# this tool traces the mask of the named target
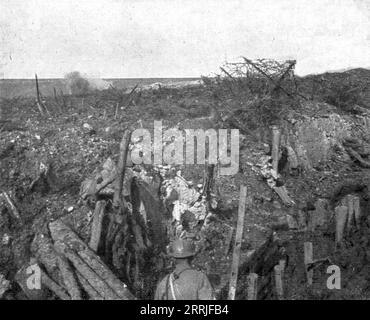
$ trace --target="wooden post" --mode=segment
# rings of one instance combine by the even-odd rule
[[[36,91],[36,97],[38,102],[41,103],[41,99],[40,94],[39,86],[37,74],[35,74]]]
[[[335,208],[336,231],[336,238],[335,240],[337,246],[342,240],[345,227],[347,221],[348,209],[346,206],[339,206]]]
[[[309,270],[308,269],[308,265],[313,263],[313,247],[312,242],[304,242],[304,260],[306,275],[308,285],[311,286],[313,282],[313,269]]]
[[[275,280],[275,284],[277,297],[278,300],[283,300],[283,279],[284,265],[280,263],[274,267]],[[284,261],[283,259],[282,261]]]
[[[247,278],[248,284],[247,300],[257,300],[258,288],[258,275],[255,273],[250,273]]]
[[[354,218],[354,196],[350,194],[349,193],[346,197],[346,201],[347,200],[345,204],[348,208],[348,212],[347,227],[347,228],[349,231],[352,226],[352,225]]]
[[[38,78],[36,73],[35,75],[36,90],[37,100],[37,105],[39,110],[42,115],[45,113],[50,114],[49,110],[47,109],[45,104],[43,103],[41,93],[39,87]]]
[[[117,165],[117,174],[115,190],[113,200],[113,205],[116,207],[123,204],[123,195],[122,197],[123,184],[125,173],[127,158],[130,140],[131,140],[131,130],[126,130],[124,133],[123,137],[120,144],[120,153]]]
[[[360,200],[358,196],[355,196],[353,199],[353,208],[355,219],[356,224],[356,228],[358,229],[360,228],[361,212],[360,204]]]
[[[67,107],[64,95],[63,90],[60,90],[61,95],[63,104],[64,112],[67,108]]]
[[[278,166],[279,158],[280,140],[281,134],[279,129],[277,125],[276,127],[275,125],[271,127],[272,129],[272,167],[276,174],[278,174]]]
[[[115,114],[114,119],[116,120],[118,117],[119,103],[117,102],[115,110]]]
[[[238,273],[240,256],[242,236],[243,236],[244,221],[246,204],[247,188],[245,185],[241,185],[240,190],[240,197],[239,202],[238,217],[236,233],[233,254],[233,258],[230,279],[228,299],[233,301],[235,298],[236,289]]]

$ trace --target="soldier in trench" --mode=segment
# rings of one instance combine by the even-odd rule
[[[196,270],[191,266],[191,262],[195,254],[195,245],[191,240],[177,239],[169,246],[169,255],[175,259],[175,270],[171,273],[165,276],[158,284],[155,295],[155,300],[214,300],[215,297],[213,288],[207,276],[203,272]]]

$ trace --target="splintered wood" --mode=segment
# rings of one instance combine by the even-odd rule
[[[244,226],[244,221],[246,205],[247,190],[246,186],[242,185],[240,189],[240,197],[239,202],[238,217],[236,233],[234,246],[233,257],[230,280],[228,298],[230,300],[234,300],[235,298],[237,282],[239,265],[241,246],[242,239]]]

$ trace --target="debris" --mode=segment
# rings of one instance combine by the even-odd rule
[[[130,300],[134,298],[134,297],[129,291],[126,285],[121,282],[109,269],[97,255],[81,240],[78,237],[71,229],[61,222],[57,220],[49,224],[49,228],[53,239],[55,242],[56,251],[68,258],[76,269],[104,299],[117,299]]]
[[[36,189],[41,191],[42,192],[47,192],[51,189],[56,189],[58,186],[57,178],[54,171],[54,166],[52,161],[48,161],[44,163],[43,161],[40,161],[36,170],[36,176],[29,186],[29,191],[33,191]]]
[[[285,186],[281,186],[279,187],[273,187],[273,190],[278,194],[280,198],[286,206],[291,206],[295,204],[295,203],[289,196]]]
[[[0,197],[2,197],[6,202],[8,206],[8,208],[15,218],[20,222],[22,222],[22,219],[19,212],[14,203],[10,197],[7,192],[2,192],[1,194],[0,192]]]
[[[366,168],[370,168],[370,162],[363,159],[362,159],[361,155],[360,155],[350,147],[346,147],[346,150],[349,155],[354,159],[354,161],[358,163],[361,167]]]

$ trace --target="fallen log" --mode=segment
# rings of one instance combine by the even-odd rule
[[[362,167],[365,168],[370,168],[370,162],[363,159],[362,158],[359,153],[352,149],[353,148],[347,147],[345,148],[347,152],[354,160],[357,163]]]
[[[76,274],[78,280],[80,284],[91,300],[104,300],[102,296],[98,293],[82,275],[77,271]]]
[[[63,257],[62,256],[58,256],[58,265],[62,275],[63,281],[70,296],[72,300],[81,300],[81,293],[77,282],[73,271],[70,266],[68,261]]]
[[[92,268],[90,268],[88,264],[84,262],[79,255],[71,250],[66,244],[61,241],[57,240],[54,245],[57,252],[65,256],[71,261],[73,265],[81,274],[91,285],[97,291],[102,295],[104,299],[109,300],[120,300],[120,297],[115,293],[113,289],[109,287],[107,283],[96,274]]]
[[[105,298],[110,299],[117,299],[130,300],[135,298],[128,289],[126,285],[122,283],[94,252],[66,225],[59,220],[49,223],[49,228],[56,247],[57,251],[63,254],[71,261],[74,266],[81,274],[94,288],[100,294]]]
[[[41,284],[42,284],[50,290],[57,296],[62,300],[71,300],[70,296],[69,296],[65,290],[65,289],[60,286],[54,281],[41,269]]]

